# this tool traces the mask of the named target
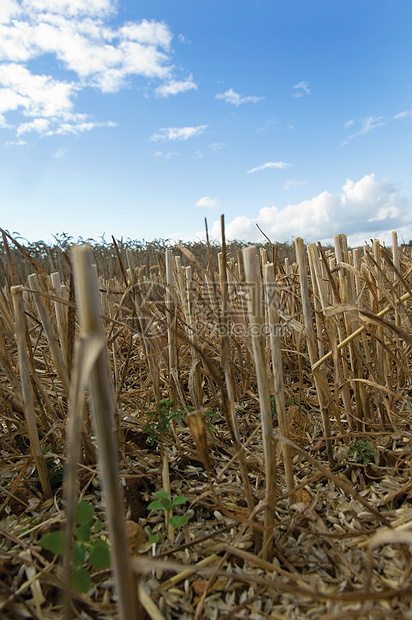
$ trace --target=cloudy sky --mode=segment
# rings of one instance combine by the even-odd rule
[[[412,8],[411,0],[151,0],[0,0],[0,226],[27,239],[51,241],[53,233],[97,239],[102,235],[138,239],[194,239],[203,236],[205,216],[213,237],[219,237],[219,214],[225,213],[228,239],[263,240],[257,225],[274,241],[285,242],[300,236],[309,241],[326,241],[337,233],[346,233],[353,245],[376,237],[389,243],[392,229],[405,241],[412,239]]]

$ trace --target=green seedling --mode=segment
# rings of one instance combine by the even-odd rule
[[[374,454],[373,447],[370,443],[366,438],[362,438],[354,441],[349,449],[348,453],[349,455],[354,454],[355,456],[355,462],[360,463],[367,465],[374,460]]]
[[[173,515],[173,508],[188,501],[188,498],[184,496],[176,496],[171,500],[168,493],[164,490],[160,490],[155,493],[156,500],[155,500],[148,505],[148,510],[164,510],[166,515],[166,531],[171,526],[178,530],[188,523],[188,516]],[[160,540],[160,536],[156,534],[155,535],[149,527],[149,541],[152,545]]]
[[[173,401],[170,399],[163,399],[159,401],[156,411],[148,412],[146,415],[148,422],[143,429],[145,433],[149,435],[148,442],[152,445],[162,437],[160,436],[167,434],[171,423],[174,422],[178,424],[182,422],[185,413],[181,410],[176,411],[172,409],[174,405]]]
[[[92,506],[83,499],[76,505],[75,514],[75,521],[76,525],[75,534],[75,539],[72,552],[72,560],[74,568],[71,575],[71,584],[73,589],[87,594],[92,582],[90,572],[85,566],[90,565],[95,568],[102,569],[108,568],[111,566],[109,544],[103,538],[96,536],[102,529],[102,523],[99,518],[94,519],[94,514]],[[58,531],[47,533],[39,541],[40,546],[44,549],[50,551],[56,555],[63,555],[65,546],[65,533],[62,529]]]
[[[163,399],[159,401],[156,411],[146,412],[147,424],[143,427],[143,431],[149,436],[147,441],[152,445],[164,435],[168,434],[171,423],[181,424],[186,414],[192,412],[194,407],[188,406],[178,410],[173,410],[174,402],[170,399]],[[211,422],[207,418],[215,418],[217,414],[207,409],[205,412],[207,430],[213,441],[214,439]]]

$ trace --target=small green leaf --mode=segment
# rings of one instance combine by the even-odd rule
[[[171,525],[177,529],[181,528],[188,523],[188,517],[175,515],[176,516],[170,517],[169,522]]]
[[[161,501],[155,500],[148,505],[148,510],[160,510],[165,509]]]
[[[103,569],[105,568],[109,568],[111,564],[110,553],[109,547],[106,541],[100,539],[96,539],[93,543],[90,551],[89,560],[94,567]]]
[[[86,524],[81,525],[77,528],[75,533],[77,541],[82,542],[87,542],[90,540],[91,536],[91,530],[90,526],[87,522]]]
[[[56,555],[64,555],[65,539],[65,532],[61,530],[52,532],[46,534],[40,539],[39,543],[42,548],[46,550],[50,551]]]
[[[169,500],[169,493],[165,491],[161,490],[155,493],[155,495],[158,499],[162,501],[165,500]]]
[[[160,541],[160,537],[159,535],[154,533],[149,525],[147,527],[149,535],[148,541],[150,544],[154,544]]]
[[[71,584],[72,588],[78,591],[83,593],[87,593],[91,586],[92,581],[89,572],[85,569],[81,567],[76,567],[72,573],[71,578]]]
[[[72,551],[72,560],[74,565],[77,566],[81,565],[84,561],[86,552],[85,548],[78,545],[75,545]]]
[[[76,506],[75,513],[75,520],[78,525],[82,525],[90,523],[92,520],[94,515],[92,506],[87,502],[85,500],[81,500]]]
[[[95,534],[101,531],[103,527],[102,521],[100,519],[96,519],[95,523],[94,524],[93,530]]]
[[[188,498],[184,496],[176,496],[173,500],[172,504],[175,506],[180,505],[188,501]]]
[[[154,544],[159,542],[160,538],[161,537],[157,534],[153,534],[153,533],[149,535],[148,541],[150,544]]]

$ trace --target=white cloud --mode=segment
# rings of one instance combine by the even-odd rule
[[[160,161],[165,162],[170,160],[174,157],[178,156],[179,154],[175,152],[171,152],[155,151],[153,154],[156,159]]]
[[[39,12],[74,15],[81,14],[103,15],[114,11],[114,9],[112,0],[27,0],[22,0],[22,7],[26,10],[34,9]]]
[[[220,202],[218,198],[212,198],[208,196],[205,196],[198,200],[195,204],[196,207],[217,208],[220,206]]]
[[[171,95],[175,95],[193,89],[197,90],[197,85],[193,81],[192,75],[187,80],[181,81],[176,80],[172,80],[156,88],[155,93],[159,96],[163,97],[167,97]]]
[[[299,98],[304,96],[305,95],[309,95],[310,93],[308,82],[304,81],[301,81],[293,86],[294,91],[291,93],[293,97]]]
[[[278,125],[279,124],[277,119],[275,117],[274,119],[270,119],[264,122],[263,126],[259,127],[256,131],[258,132],[256,133],[263,133],[276,129]]]
[[[226,146],[226,143],[222,142],[215,142],[217,143],[212,143],[209,145],[209,149],[212,151],[216,151],[220,150]]]
[[[21,134],[25,132],[30,123],[34,123],[33,127],[40,126],[37,117],[50,120],[50,131],[46,135],[56,134],[62,123],[67,122],[67,113],[71,114],[70,125],[83,124],[79,131],[87,130],[84,123],[93,121],[84,114],[75,113],[76,95],[85,88],[92,87],[104,93],[117,93],[121,88],[129,87],[133,79],[137,78],[155,81],[154,89],[157,94],[165,97],[197,88],[192,77],[179,79],[179,71],[173,63],[172,34],[167,24],[153,20],[132,21],[117,25],[115,21],[118,5],[116,0],[20,0],[0,0],[0,111],[3,127],[8,124],[7,113],[18,112],[27,118],[16,125],[16,131]],[[36,74],[35,61],[45,58],[50,66],[49,74]],[[68,133],[67,125],[58,133]]]
[[[396,219],[400,214],[400,209],[393,205],[386,205],[388,206],[381,207],[377,213],[375,217],[368,218],[368,222],[382,221],[390,219]]]
[[[96,128],[111,127],[115,127],[118,125],[112,121],[102,122],[89,122],[82,122],[74,124],[66,123],[61,124],[59,127],[51,132],[49,132],[45,135],[51,135],[55,133],[59,135],[76,134],[82,133]]]
[[[6,23],[13,17],[17,16],[21,11],[21,9],[17,3],[13,0],[3,0],[0,4],[0,24],[6,22]]]
[[[345,128],[349,128],[350,127],[354,124],[354,120],[351,120],[347,121],[344,125]]]
[[[207,149],[212,152],[215,152],[220,150],[226,147],[226,143],[220,142],[215,142],[217,143],[212,143],[207,146]],[[199,160],[205,158],[208,154],[201,150],[199,150],[194,153],[194,158],[195,160]]]
[[[67,151],[67,149],[65,148],[57,148],[52,154],[53,158],[57,159],[61,159],[66,155]]]
[[[150,140],[155,141],[177,141],[186,140],[192,137],[196,137],[204,133],[208,126],[206,125],[202,125],[194,127],[178,127],[162,128],[156,133],[151,136]]]
[[[252,173],[266,169],[274,168],[277,169],[285,169],[293,166],[291,165],[293,164],[282,162],[268,162],[262,165],[251,169],[246,172],[249,173],[247,174]]]
[[[22,124],[18,127],[17,134],[19,136],[25,133],[34,131],[40,134],[46,134],[49,130],[51,122],[48,118],[37,118],[32,121]]]
[[[67,115],[64,123],[60,119],[39,117],[29,122],[20,124],[15,133],[19,136],[29,132],[33,132],[37,133],[41,136],[64,135],[72,134],[76,135],[93,129],[99,127],[114,127],[117,125],[111,121],[103,122],[95,122],[83,120],[83,115]]]
[[[217,94],[214,99],[223,100],[234,105],[239,106],[244,103],[250,103],[248,102],[256,103],[264,98],[263,97],[251,96],[243,97],[239,94],[235,92],[232,88],[231,88],[221,94]]]
[[[378,181],[373,173],[365,176],[357,182],[348,179],[340,192],[335,194],[325,191],[314,197],[296,204],[290,204],[282,208],[274,206],[262,208],[255,217],[239,216],[226,224],[226,235],[228,239],[242,239],[253,242],[262,240],[261,233],[257,230],[256,223],[274,241],[285,242],[299,236],[308,241],[330,242],[335,234],[342,233],[348,234],[350,245],[359,245],[372,238],[378,238],[384,242],[390,243],[392,230],[397,230],[401,237],[412,240],[412,198],[407,196],[386,179]],[[210,232],[212,239],[218,239],[220,234],[220,221],[215,221]]]
[[[294,179],[291,179],[287,181],[284,187],[285,190],[287,190],[291,188],[292,187],[305,186],[307,183],[307,181],[298,181]]]
[[[412,117],[412,110],[407,110],[409,111],[403,111],[398,114],[394,116],[394,119],[399,119],[403,118]]]
[[[5,147],[8,148],[12,146],[24,146],[28,144],[26,141],[19,139],[21,140],[11,141],[6,141],[4,144]]]
[[[75,86],[66,82],[58,81],[48,76],[31,74],[24,66],[14,63],[7,63],[0,65],[0,109],[1,113],[21,108],[25,116],[39,116],[48,117],[63,116],[72,110],[73,106],[72,98],[77,90]]]
[[[385,123],[383,119],[383,117],[368,117],[362,120],[362,125],[361,129],[358,133],[362,135],[365,135],[374,129],[383,126]]]
[[[376,117],[370,116],[360,120],[360,128],[356,131],[348,136],[346,140],[341,145],[346,145],[351,140],[356,137],[361,135],[365,135],[374,130],[385,125],[385,121],[383,117]],[[346,128],[351,127],[356,123],[353,121],[348,121],[345,125]]]

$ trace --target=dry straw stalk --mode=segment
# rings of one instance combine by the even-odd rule
[[[120,485],[118,458],[118,450],[115,440],[115,424],[114,417],[116,413],[114,389],[112,383],[106,346],[103,346],[90,372],[88,383],[98,455],[107,515],[115,581],[118,595],[119,616],[121,620],[129,620],[137,618],[137,601],[135,585],[131,568],[124,518],[123,502]],[[78,304],[80,313],[83,338],[97,339],[106,342],[101,317],[100,299],[96,272],[92,264],[90,246],[73,247],[73,262]]]
[[[252,247],[243,249],[244,264],[246,280],[251,289],[249,299],[250,325],[252,336],[252,343],[259,395],[259,399],[262,422],[262,430],[265,461],[265,472],[266,476],[265,483],[266,490],[265,525],[262,554],[263,558],[267,560],[272,560],[272,546],[274,522],[274,515],[277,493],[277,486],[275,454],[269,384],[265,354],[264,338],[263,334],[264,318],[262,311],[262,299],[260,267],[256,249],[253,245]]]
[[[47,471],[46,463],[42,453],[38,432],[32,391],[29,360],[26,345],[26,327],[22,291],[22,286],[13,286],[11,290],[15,315],[16,325],[16,337],[18,349],[18,357],[20,372],[24,405],[24,410],[30,444],[33,458],[35,462],[40,481],[45,498],[51,498],[53,495]]]

